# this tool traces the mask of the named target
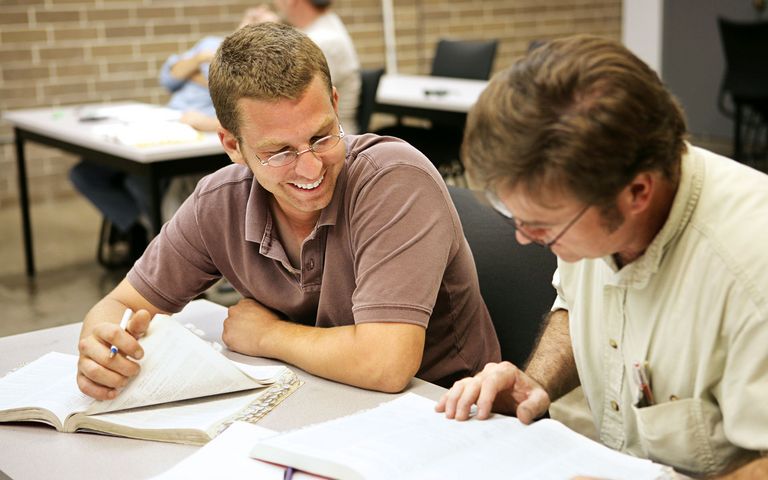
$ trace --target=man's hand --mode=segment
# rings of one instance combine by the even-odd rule
[[[523,423],[528,424],[545,413],[550,406],[550,398],[544,388],[514,365],[508,362],[487,364],[482,371],[473,377],[469,377],[456,382],[450,390],[443,395],[436,406],[436,412],[445,412],[447,419],[466,420],[473,404],[477,405],[478,409],[476,417],[480,419],[487,419],[493,411],[505,414],[515,414]]]
[[[151,319],[150,312],[142,309],[133,314],[124,332],[117,323],[108,321],[97,324],[88,335],[81,338],[78,347],[80,355],[78,362],[77,384],[81,391],[92,398],[99,400],[108,400],[116,397],[120,389],[124,387],[130,379],[139,373],[140,366],[130,358],[138,360],[142,358],[144,353],[137,339],[144,335]],[[115,345],[120,352],[110,359],[110,345]]]
[[[215,132],[220,126],[220,124],[216,118],[208,116],[196,110],[188,110],[182,114],[179,120],[180,122],[188,125],[199,131],[206,132]]]
[[[282,321],[279,316],[253,299],[244,298],[235,305],[228,308],[228,317],[224,321],[222,339],[229,349],[244,354],[254,356],[264,356],[260,344],[262,339],[273,330],[277,323]]]

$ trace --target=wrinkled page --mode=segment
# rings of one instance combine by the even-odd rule
[[[213,349],[209,344],[168,316],[158,314],[151,322],[147,334],[140,341],[145,353],[143,359],[139,361],[141,368],[140,374],[133,378],[114,400],[94,402],[86,413],[91,414],[126,409],[261,387],[260,383],[250,378],[234,365],[232,361]]]
[[[446,479],[487,478],[561,479],[581,475],[618,479],[653,479],[663,474],[662,466],[613,451],[582,436],[551,420],[544,420],[527,427],[514,418],[497,415],[482,421],[472,419],[462,422],[447,419],[434,411],[435,402],[414,394],[408,394],[371,410],[272,437],[257,444],[250,454],[256,458],[271,459],[260,454],[278,451],[300,452],[293,457],[311,456],[323,463],[337,463],[359,473],[362,479]],[[302,466],[297,459],[296,467]]]
[[[93,400],[80,392],[76,384],[77,356],[55,352],[51,352],[0,379],[0,411],[35,408],[49,410],[56,416],[62,425],[70,414],[86,410]],[[0,413],[0,419],[8,421],[10,413]]]
[[[274,435],[274,431],[259,426],[244,422],[235,422],[216,438],[166,472],[153,478],[153,480],[180,480],[221,478],[225,479],[246,478],[265,480],[282,480],[285,468],[250,458],[248,453],[252,445],[259,440]],[[308,475],[298,472],[293,476],[294,480],[298,480],[318,477]]]

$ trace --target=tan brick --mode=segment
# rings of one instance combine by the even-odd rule
[[[41,5],[47,2],[45,0],[3,0],[2,3],[3,7],[16,5],[21,6],[25,6]]]
[[[176,17],[176,9],[171,7],[141,7],[136,9],[136,14],[137,18],[142,19],[174,18]]]
[[[91,28],[66,28],[56,29],[53,32],[55,41],[82,40],[87,40],[99,38],[98,28],[89,27]]]
[[[28,17],[28,12],[19,10],[15,12],[11,11],[0,12],[0,25],[27,24],[29,20]]]
[[[49,75],[49,67],[9,67],[7,66],[2,69],[2,77],[4,81],[32,80],[37,79],[46,79]]]
[[[84,49],[81,47],[41,47],[39,50],[40,59],[43,61],[54,60],[67,59],[84,58]]]
[[[0,63],[5,64],[11,62],[26,62],[31,63],[32,59],[32,54],[30,50],[26,49],[14,49],[12,50],[0,50]]]
[[[192,25],[186,23],[161,24],[157,24],[153,25],[152,29],[152,33],[157,36],[170,35],[183,35],[188,34],[192,32]]]
[[[73,22],[78,22],[80,18],[80,11],[76,10],[57,10],[44,10],[35,12],[35,20],[39,23],[50,23]]]
[[[94,90],[98,92],[118,91],[123,90],[131,90],[136,88],[137,84],[137,79],[125,79],[123,80],[97,80],[94,84]]]
[[[25,29],[23,30],[7,30],[0,33],[0,43],[6,44],[11,43],[23,43],[42,42],[47,40],[47,32],[43,29]]]
[[[179,50],[179,44],[176,42],[154,42],[152,43],[146,43],[139,46],[139,51],[141,55],[151,54],[156,53],[162,53],[166,54],[175,53]]]
[[[201,34],[208,34],[227,35],[233,31],[237,26],[237,22],[225,21],[217,21],[211,20],[209,21],[201,22],[198,27]]]
[[[107,71],[109,74],[130,72],[131,73],[138,73],[145,74],[150,71],[147,60],[143,60],[139,61],[133,61],[111,62],[107,64]]]
[[[76,82],[74,83],[59,83],[43,86],[43,94],[46,96],[51,96],[81,93],[88,88],[81,82]]]
[[[90,47],[91,56],[95,58],[105,58],[125,56],[131,56],[133,53],[133,45],[124,43],[119,44],[95,45]]]
[[[58,77],[93,76],[98,74],[100,70],[98,65],[92,64],[82,64],[67,63],[54,66],[55,75]]]
[[[90,22],[95,21],[104,21],[117,20],[126,21],[133,17],[132,9],[128,8],[118,8],[100,9],[88,9],[85,13],[86,20]]]
[[[211,18],[218,17],[222,12],[221,5],[212,4],[214,5],[200,5],[196,6],[190,5],[185,5],[182,10],[183,14],[182,13],[183,17],[206,17]]]
[[[145,37],[147,34],[147,29],[143,24],[138,26],[125,26],[109,27],[105,27],[105,34],[107,38],[132,37]]]
[[[0,97],[5,101],[15,100],[23,98],[36,98],[36,89],[34,86],[26,85],[24,86],[4,86],[0,87]]]

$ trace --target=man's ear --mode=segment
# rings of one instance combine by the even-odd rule
[[[333,108],[336,115],[338,116],[338,106],[339,96],[337,90],[335,86],[333,86],[332,89],[332,96]]]
[[[234,163],[243,165],[247,165],[241,151],[239,143],[234,134],[222,127],[217,128],[217,134],[224,149],[227,154]]]
[[[639,213],[644,211],[649,208],[652,199],[658,186],[659,178],[651,172],[642,172],[637,174],[622,192],[623,202],[628,211],[635,213]]]

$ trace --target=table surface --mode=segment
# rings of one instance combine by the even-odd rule
[[[114,111],[115,107],[146,108],[145,113],[155,111],[157,118],[166,119],[171,110],[163,107],[133,102],[16,110],[4,112],[2,118],[12,125],[37,134],[139,162],[146,163],[225,153],[216,133],[204,133],[200,141],[140,147],[121,144],[110,140],[98,132],[106,126],[125,124],[125,119],[111,118],[89,121],[82,121],[83,114],[89,111],[108,110]]]
[[[392,74],[386,74],[381,77],[377,92],[376,101],[381,104],[434,110],[467,113],[487,85],[488,81],[462,79],[445,77]]]
[[[191,454],[199,447],[137,440],[86,433],[61,433],[46,425],[33,423],[0,424],[0,471],[11,477],[28,479],[107,478],[111,480],[144,478],[161,473]],[[282,431],[350,414],[393,399],[396,395],[365,390],[318,378],[289,365],[305,383],[258,423],[264,427]],[[67,325],[23,334],[0,338],[0,375],[31,361],[51,351],[75,354],[80,322]],[[222,307],[204,300],[191,302],[176,318],[182,323],[191,323],[204,331],[206,341],[221,341],[222,321],[227,311]],[[407,390],[436,400],[445,390],[439,386],[414,378]],[[232,359],[246,363],[265,365],[277,363],[271,360],[241,355],[224,349],[224,354]]]

